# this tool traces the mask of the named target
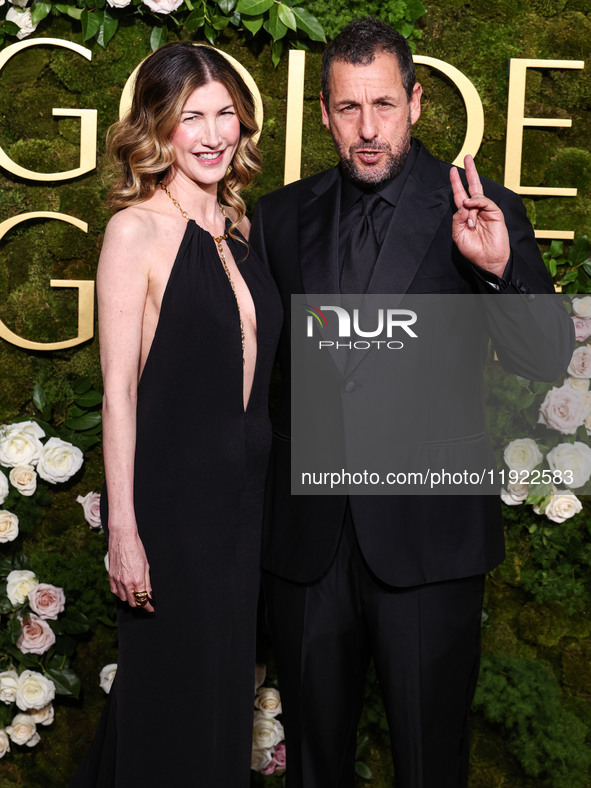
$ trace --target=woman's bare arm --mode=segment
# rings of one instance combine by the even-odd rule
[[[104,385],[103,418],[103,446],[109,506],[109,578],[112,592],[132,606],[136,606],[134,591],[146,590],[152,594],[147,558],[137,530],[133,499],[133,484],[136,425],[137,388],[142,340],[142,327],[149,281],[148,242],[150,234],[146,219],[138,210],[128,209],[115,215],[108,224],[100,258],[97,279],[101,360]],[[144,609],[154,611],[149,601]]]

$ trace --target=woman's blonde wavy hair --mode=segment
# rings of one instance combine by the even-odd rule
[[[222,181],[221,200],[235,210],[237,216],[231,225],[231,230],[245,217],[245,205],[239,191],[249,184],[260,170],[261,155],[253,136],[259,130],[255,118],[255,104],[251,93],[240,75],[224,56],[211,47],[184,42],[166,44],[146,59],[138,71],[131,108],[127,115],[108,130],[107,149],[114,163],[115,181],[108,195],[108,204],[115,211],[144,201],[151,197],[175,160],[175,153],[170,138],[180,121],[182,109],[191,94],[198,88],[212,81],[217,81],[224,85],[230,94],[240,123],[241,136],[230,167]]]

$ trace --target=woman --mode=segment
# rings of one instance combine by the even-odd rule
[[[119,598],[119,668],[95,742],[72,785],[132,788],[191,785],[241,787],[249,784],[261,509],[270,440],[267,406],[268,383],[280,324],[280,304],[272,280],[247,245],[249,225],[239,193],[259,169],[253,98],[239,75],[221,54],[209,47],[177,42],[163,47],[144,61],[138,73],[131,112],[111,130],[110,149],[121,164],[122,176],[111,192],[111,204],[118,210],[107,226],[97,277],[104,390],[104,448],[106,479],[102,518],[108,529],[111,591]],[[219,184],[226,208],[218,199]]]

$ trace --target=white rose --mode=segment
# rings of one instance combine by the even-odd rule
[[[9,488],[8,481],[4,473],[0,472],[0,505],[2,505],[6,499],[9,492]]]
[[[538,423],[542,423],[550,428],[565,434],[574,434],[584,422],[587,414],[587,405],[582,393],[569,387],[554,387],[548,391],[540,408]]]
[[[40,709],[31,709],[29,712],[36,725],[42,725],[47,726],[53,723],[55,714],[53,705],[50,703]]]
[[[25,421],[14,424],[6,425],[0,428],[0,465],[11,467],[19,465],[34,465],[38,460],[43,449],[40,438],[46,435],[39,425],[31,421]],[[14,9],[9,9],[15,13],[20,13]]]
[[[537,465],[541,463],[543,456],[534,440],[530,438],[522,438],[511,441],[505,448],[504,453],[504,458],[505,462],[510,469],[520,471],[524,470],[529,471],[533,470]]]
[[[81,450],[71,444],[53,436],[46,443],[37,465],[37,472],[41,478],[52,483],[59,483],[67,481],[81,468],[84,460]]]
[[[24,496],[32,496],[36,490],[37,484],[37,475],[32,465],[17,465],[10,472],[9,477],[11,484]]]
[[[0,758],[4,757],[5,754],[10,751],[9,737],[5,729],[0,729]]]
[[[168,14],[180,7],[183,4],[184,0],[143,0],[144,4],[150,8],[153,11],[157,13]]]
[[[547,454],[547,462],[552,470],[561,472],[563,482],[570,487],[578,488],[582,486],[588,481],[591,476],[591,448],[587,445],[578,441],[573,444],[567,443],[563,443],[556,446]],[[567,472],[572,472],[572,481],[571,481]]]
[[[13,540],[18,536],[19,530],[18,525],[19,521],[16,515],[6,510],[0,510],[0,543],[5,543]]]
[[[104,557],[104,564],[107,572],[109,572],[109,553],[107,552]]]
[[[277,719],[267,717],[260,711],[254,711],[253,738],[253,749],[272,750],[284,737],[284,732],[283,727]]]
[[[272,758],[272,750],[264,749],[255,749],[253,748],[251,756],[251,770],[258,772],[260,772],[267,768],[271,764]]]
[[[572,300],[573,311],[576,316],[584,318],[591,317],[591,296],[585,296],[581,298],[576,298]]]
[[[32,34],[37,29],[37,24],[33,25],[31,18],[31,13],[30,9],[18,10],[13,7],[8,10],[6,17],[7,20],[15,23],[20,29],[16,37],[20,40]]]
[[[582,510],[582,505],[578,498],[570,491],[557,490],[553,495],[544,512],[547,518],[552,521],[557,523],[561,523],[570,518]]]
[[[131,2],[131,0],[107,0],[108,5],[112,7],[118,8],[122,8],[128,6]]]
[[[255,698],[255,707],[260,710],[264,717],[273,718],[282,713],[282,708],[280,694],[277,689],[262,687],[257,692]]]
[[[525,483],[509,483],[506,489],[501,489],[501,498],[503,502],[510,506],[522,504],[527,498],[529,491],[529,485]]]
[[[30,670],[26,670],[20,675],[17,690],[16,699],[16,703],[19,709],[26,712],[30,709],[40,709],[52,702],[55,696],[55,687],[52,681],[45,676],[37,672]]]
[[[95,492],[90,492],[83,496],[78,495],[75,501],[83,506],[85,520],[86,520],[91,529],[96,530],[100,529],[102,526],[100,512],[100,494]]]
[[[19,7],[24,8],[27,6],[28,0],[10,0],[11,4]]]
[[[29,570],[12,570],[7,577],[7,585],[6,592],[11,603],[16,606],[24,603],[29,593],[38,585],[38,581],[34,573]]]
[[[40,734],[36,731],[30,739],[29,738],[25,744],[27,747],[31,747],[35,746],[39,743],[40,739]]]
[[[17,714],[13,719],[11,725],[6,727],[6,731],[14,743],[20,745],[26,744],[36,733],[36,726],[31,716],[27,714]]]
[[[573,377],[591,379],[591,345],[585,345],[574,350],[571,360],[567,369],[568,374]]]
[[[568,376],[565,380],[563,385],[568,386],[580,392],[584,393],[588,391],[590,382],[588,378],[577,378]]]
[[[100,686],[105,692],[105,693],[109,694],[117,671],[117,663],[112,663],[103,667],[100,673],[100,681],[99,679]]]
[[[8,704],[14,702],[16,698],[16,693],[18,685],[18,673],[14,670],[9,670],[0,673],[0,701]]]

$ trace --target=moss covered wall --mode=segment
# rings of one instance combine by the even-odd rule
[[[104,206],[106,164],[103,143],[108,126],[116,119],[121,90],[130,72],[149,51],[149,27],[123,24],[105,51],[97,47],[90,62],[69,51],[36,46],[13,58],[0,73],[0,146],[20,165],[49,172],[78,166],[79,121],[51,117],[53,106],[98,109],[98,168],[93,172],[69,182],[40,183],[22,180],[1,172],[0,221],[24,212],[40,210],[60,211],[89,222],[88,234],[60,222],[40,221],[15,228],[0,243],[0,318],[16,333],[43,342],[75,335],[76,295],[49,288],[49,279],[94,279],[102,234],[108,216]],[[510,0],[443,0],[427,4],[416,52],[449,61],[473,81],[485,106],[485,135],[477,161],[482,174],[503,182],[509,58],[587,59],[586,70],[532,70],[528,75],[526,116],[573,118],[572,129],[526,129],[522,183],[534,185],[577,186],[578,197],[526,199],[531,219],[540,228],[574,229],[578,235],[591,231],[590,68],[588,62],[591,21],[586,0],[533,0],[528,4]],[[541,659],[561,684],[565,700],[582,719],[590,720],[590,628],[561,610],[540,605],[519,588],[519,573],[495,574],[489,586],[488,619],[485,648],[492,653]],[[115,656],[113,631],[99,625],[80,651],[76,667],[84,682],[83,702],[62,706],[54,726],[46,731],[36,751],[21,754],[1,765],[0,788],[21,783],[29,788],[63,786],[94,727],[103,696],[97,685],[98,670]],[[31,398],[33,383],[40,382],[53,401],[67,401],[73,379],[87,373],[100,386],[97,339],[77,348],[52,354],[26,351],[0,340],[0,422],[34,413]],[[79,573],[73,593],[82,594],[89,576],[98,594],[108,593],[94,569],[85,572],[85,561],[96,566],[104,548],[102,538],[86,530],[74,495],[100,488],[101,470],[100,450],[90,451],[81,480],[50,508],[42,530],[29,546],[45,569],[44,580],[59,583],[63,561],[78,562]],[[258,84],[266,106],[262,140],[264,171],[247,196],[250,211],[258,196],[283,184],[287,68],[286,58],[273,70],[267,48],[245,45],[228,33],[221,46],[248,67]],[[417,70],[424,89],[423,114],[415,131],[434,153],[449,160],[455,156],[464,138],[465,114],[460,94],[440,74],[422,66]],[[547,778],[528,778],[506,748],[503,733],[477,720],[473,785],[489,788],[556,785]],[[335,155],[329,138],[321,124],[318,104],[320,49],[307,54],[304,114],[303,176],[335,163]],[[385,749],[374,746],[369,757],[376,775],[372,785],[386,785],[391,771]],[[81,42],[80,31],[56,18],[42,34]],[[510,568],[520,567],[519,540],[511,540]]]

